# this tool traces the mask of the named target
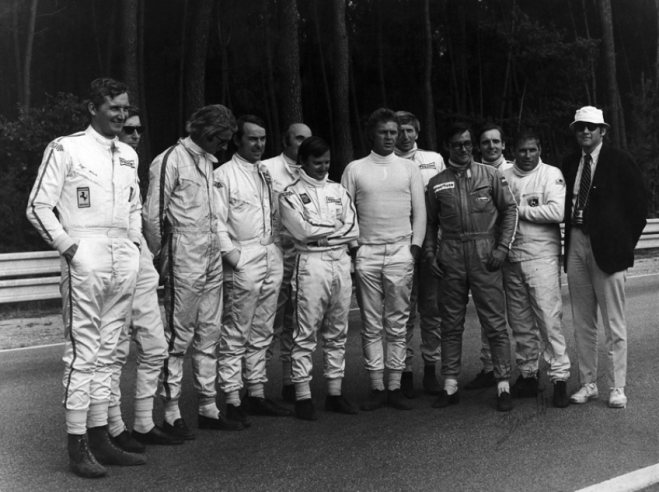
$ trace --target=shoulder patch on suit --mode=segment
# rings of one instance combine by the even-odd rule
[[[556,180],[556,184],[561,186],[565,186],[565,181],[561,178],[560,178]]]
[[[49,147],[57,151],[62,152],[64,151],[64,147],[59,143],[55,141],[54,141],[50,143]]]
[[[436,192],[442,191],[447,189],[451,189],[455,188],[455,182],[451,181],[453,182],[447,182],[435,185],[434,184],[433,190]]]
[[[505,177],[506,176],[501,176],[500,179],[501,179],[501,183],[507,185],[508,183]]]
[[[304,193],[301,193],[300,196],[301,199],[304,204],[308,204],[312,202],[311,201],[308,195]]]
[[[214,187],[219,188],[217,189],[223,188],[223,184],[219,181],[214,181],[213,184]]]

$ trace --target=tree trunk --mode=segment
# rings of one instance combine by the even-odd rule
[[[279,125],[279,112],[276,94],[276,86],[274,78],[273,56],[272,43],[272,36],[270,18],[268,11],[268,0],[265,0],[263,4],[264,20],[263,30],[265,38],[265,47],[267,75],[267,87],[264,86],[264,93],[270,104],[270,112],[268,125],[269,123],[272,129],[269,133],[268,141],[272,144],[271,149],[274,154],[279,154],[282,148],[281,139],[281,133]]]
[[[346,0],[332,0],[332,19],[334,52],[333,77],[334,114],[336,119],[336,150],[332,160],[340,175],[345,167],[354,158],[350,127],[349,98],[349,79],[350,75],[349,64],[349,43],[345,20],[346,12]]]
[[[122,61],[121,59],[123,81],[128,87],[129,98],[132,104],[139,107],[141,102],[139,96],[140,83],[138,73],[138,0],[122,0],[122,36],[123,40]]]
[[[572,0],[568,0],[566,1],[570,17],[571,23],[573,30],[574,39],[576,42],[579,38],[577,27],[573,11],[572,10]],[[583,81],[587,104],[591,106],[591,98],[590,89],[588,83],[587,77],[584,73],[584,77]]]
[[[108,35],[108,39],[106,47],[106,61],[104,67],[106,71],[102,76],[108,76],[112,68],[112,61],[114,49],[114,39],[116,22],[117,14],[117,6],[120,4],[117,2],[112,2],[112,9],[110,19],[109,31]]]
[[[185,73],[185,117],[186,119],[196,110],[205,105],[205,84],[206,62],[210,22],[214,1],[212,0],[198,0],[192,4],[193,7],[191,19],[191,27],[188,48],[186,56],[187,62]]]
[[[382,0],[376,3],[377,5],[377,29],[378,61],[378,71],[382,104],[384,107],[388,107],[384,73],[384,54],[382,30],[382,9],[383,11]]]
[[[231,31],[229,31],[225,41],[222,26],[222,18],[218,11],[218,34],[221,50],[222,62],[221,60],[222,79],[221,104],[231,108],[231,95],[229,85],[229,75],[228,52],[228,47],[231,40]]]
[[[184,135],[185,121],[186,123],[185,106],[184,102],[185,100],[185,70],[186,66],[185,59],[187,40],[187,23],[189,7],[188,0],[183,0],[183,10],[182,23],[181,38],[179,56],[178,98],[178,130],[180,136]]]
[[[299,13],[297,7],[296,0],[280,0],[279,5],[279,25],[280,29],[279,50],[279,76],[284,128],[287,128],[290,124],[303,122],[301,87],[299,46],[298,42],[299,34]]]
[[[328,114],[327,115],[330,133],[329,134],[330,143],[333,151],[334,139],[334,135],[333,116],[330,92],[328,84],[328,80],[326,72],[324,55],[320,31],[317,7],[318,0],[314,0],[314,21],[317,40],[319,51],[319,60],[327,109]]]
[[[366,144],[363,133],[360,118],[359,106],[356,93],[354,69],[354,64],[352,56],[349,54],[350,87],[350,98],[351,98],[354,116],[355,128],[356,128],[359,141],[359,155],[366,155]]]
[[[29,109],[31,102],[31,68],[36,19],[36,15],[38,4],[38,0],[32,0],[30,10],[25,56],[23,67],[23,86],[24,90],[23,97],[23,105]]]
[[[656,18],[656,27],[657,31],[656,48],[655,71],[655,92],[659,91],[659,0],[655,0]]]
[[[138,90],[140,105],[140,118],[142,125],[146,126],[146,130],[141,141],[141,145],[140,162],[144,163],[145,173],[140,177],[148,187],[149,167],[152,159],[151,138],[150,128],[148,114],[146,105],[144,67],[145,65],[144,48],[145,0],[139,0],[138,15],[138,68],[137,66],[139,86]]]
[[[432,87],[432,63],[433,59],[432,40],[432,33],[430,17],[429,0],[424,0],[424,26],[425,56],[424,79],[424,84],[425,128],[424,132],[426,145],[430,150],[436,151],[437,147],[435,122],[434,113],[434,105]]]
[[[597,104],[597,78],[596,76],[594,60],[591,57],[590,63],[590,67],[592,86],[592,104],[596,106]],[[586,37],[589,41],[591,40],[588,21],[588,16],[586,10],[586,5],[585,0],[582,0],[582,9],[584,20],[586,33]]]
[[[456,49],[458,58],[459,79],[458,80],[460,88],[460,105],[462,114],[467,112],[467,89],[468,79],[467,60],[466,29],[466,15],[464,3],[465,0],[456,2],[457,7],[459,34],[458,38],[459,44]]]
[[[611,129],[612,142],[614,146],[621,146],[620,132],[619,109],[616,76],[617,72],[616,65],[611,4],[610,0],[598,0],[600,9],[600,18],[602,26],[603,38],[603,47],[604,61],[606,76],[607,100],[609,104],[612,128]]]
[[[23,81],[22,77],[23,71],[22,66],[21,45],[19,33],[19,21],[18,17],[20,0],[15,0],[12,10],[12,28],[15,62],[16,84],[16,89],[17,101],[21,104],[23,97]]]

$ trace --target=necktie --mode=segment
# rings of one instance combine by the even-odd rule
[[[586,154],[584,157],[584,166],[583,166],[580,184],[578,200],[579,201],[578,206],[583,212],[583,220],[582,229],[584,233],[588,234],[589,230],[588,222],[589,214],[588,200],[591,183],[591,164],[592,158],[590,154]]]

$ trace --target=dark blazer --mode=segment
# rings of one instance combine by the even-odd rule
[[[646,224],[647,208],[647,195],[641,173],[632,156],[628,153],[604,144],[601,149],[592,183],[589,200],[589,231],[594,258],[600,269],[610,274],[627,269],[634,265],[634,249]],[[564,267],[567,272],[567,261],[572,225],[572,201],[575,182],[581,155],[581,150],[564,158],[562,169],[566,182],[565,225],[565,253]]]

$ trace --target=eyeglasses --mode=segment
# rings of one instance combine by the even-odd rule
[[[125,124],[122,130],[125,135],[132,135],[136,130],[138,134],[138,135],[142,135],[146,129],[145,126],[126,126]]]
[[[473,145],[471,141],[465,141],[463,142],[452,142],[451,141],[450,146],[453,150],[458,151],[462,149],[463,148],[466,150],[471,150]]]
[[[588,131],[592,132],[596,131],[599,127],[597,124],[588,122],[578,122],[574,124],[574,129],[579,132],[582,132],[586,130],[584,129],[588,129]]]

